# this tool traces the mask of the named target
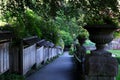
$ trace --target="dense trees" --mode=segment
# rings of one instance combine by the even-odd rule
[[[0,17],[0,22],[6,22],[12,25],[12,29],[16,36],[16,38],[21,38],[34,35],[38,35],[40,38],[44,38],[53,42],[56,44],[60,44],[61,39],[63,39],[66,45],[70,45],[75,37],[83,30],[82,26],[84,26],[84,18],[85,10],[87,10],[88,9],[84,6],[88,5],[87,2],[91,0],[86,1],[88,0],[1,0],[0,5],[0,15],[2,15],[2,17]]]

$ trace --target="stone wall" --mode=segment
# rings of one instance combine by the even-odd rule
[[[0,44],[0,74],[1,74],[7,71],[8,69],[9,71],[9,42],[4,43]]]

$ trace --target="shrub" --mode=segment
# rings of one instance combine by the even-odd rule
[[[69,32],[66,32],[62,30],[63,31],[60,31],[61,36],[65,44],[65,46],[70,46],[72,44],[73,40],[73,39],[70,34]]]
[[[61,38],[56,45],[61,46],[64,50],[64,42],[62,38]]]
[[[70,48],[69,54],[72,55],[74,54],[75,50],[74,49],[74,45],[72,44]]]
[[[53,19],[48,19],[48,20],[43,22],[44,25],[42,25],[41,24],[40,29],[42,33],[42,38],[43,38],[52,42],[56,44],[59,42],[60,38],[59,29],[55,24]]]
[[[25,24],[26,28],[25,26],[26,32],[28,32],[28,35],[38,35],[36,36],[41,37],[42,34],[40,28],[39,28],[43,20],[43,19],[32,11],[33,10],[27,9],[25,12]]]
[[[77,39],[81,40],[82,39],[87,39],[89,37],[89,33],[86,31],[88,30],[86,30],[82,28],[81,28],[78,34]]]

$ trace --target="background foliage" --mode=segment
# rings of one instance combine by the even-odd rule
[[[119,5],[115,2],[119,0],[116,0],[74,0],[0,0],[0,31],[3,30],[9,30],[13,32],[15,42],[22,38],[36,35],[40,38],[43,39],[43,38],[63,47],[66,46],[70,46],[78,35],[80,35],[80,37],[88,37],[88,34],[85,30],[84,32],[83,26],[87,23],[93,24],[97,22],[97,23],[101,24],[104,23],[103,19],[100,18],[107,18],[108,23],[111,23],[108,21],[110,21],[108,17],[106,16],[99,17],[99,12],[110,8],[113,12],[117,12],[116,6],[117,5]],[[119,24],[120,22],[120,14],[116,13],[117,14],[117,18],[115,15],[115,18],[119,19]],[[95,46],[94,45],[88,41],[85,45]],[[116,32],[115,35],[119,35],[117,36],[120,37],[120,30]],[[73,52],[73,44],[71,47],[71,52]],[[4,24],[8,24],[6,25],[3,27]],[[14,77],[14,75],[11,76]],[[117,6],[118,7],[120,7],[120,6]]]
[[[84,18],[86,17],[85,14],[93,13],[95,12],[90,12],[93,11],[95,7],[96,8],[99,9],[94,13],[100,12],[98,11],[104,9],[105,6],[107,6],[111,7],[112,10],[117,11],[115,7],[116,7],[117,3],[115,1],[117,0],[106,0],[104,1],[108,4],[103,4],[102,8],[101,6],[100,8],[101,0],[97,0],[93,1],[89,0],[51,0],[13,0],[1,0],[0,5],[0,13],[1,17],[0,18],[0,22],[4,22],[10,24],[12,29],[8,29],[12,31],[13,31],[14,34],[16,39],[20,39],[24,37],[32,36],[37,35],[40,39],[45,38],[45,39],[53,42],[57,45],[61,44],[61,40],[63,40],[65,44],[66,45],[70,45],[75,38],[76,38],[78,34],[82,34],[83,32],[82,33],[83,28],[82,28],[85,24],[86,23]],[[86,11],[88,12],[90,13],[86,13]],[[112,4],[115,3],[114,5]],[[6,27],[5,29],[7,29]]]

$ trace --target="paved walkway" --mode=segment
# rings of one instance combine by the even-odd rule
[[[51,63],[47,65],[38,71],[27,78],[26,80],[75,80],[74,77],[74,68],[73,57],[69,55],[68,56],[68,52],[65,52],[64,55],[61,56]]]

